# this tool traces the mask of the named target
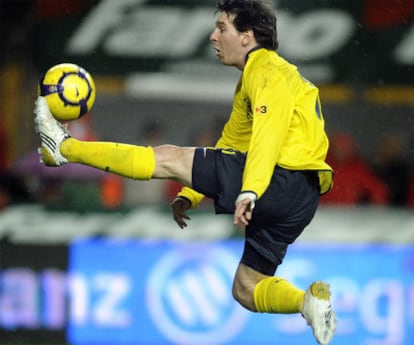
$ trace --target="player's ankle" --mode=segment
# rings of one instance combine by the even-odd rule
[[[75,151],[75,147],[77,147],[80,142],[76,139],[72,137],[68,137],[62,141],[59,150],[61,155],[67,159],[71,162],[75,162],[76,161],[73,156],[73,152]]]

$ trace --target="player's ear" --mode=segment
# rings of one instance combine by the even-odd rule
[[[247,30],[241,33],[241,41],[244,46],[246,46],[250,45],[254,40],[255,43],[255,39],[253,30],[249,29],[251,30]]]

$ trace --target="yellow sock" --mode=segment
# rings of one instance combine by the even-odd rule
[[[256,308],[258,312],[288,314],[301,312],[304,300],[305,291],[299,289],[284,279],[279,277],[270,277],[262,280],[256,285],[254,292],[254,299]]]
[[[61,154],[71,162],[78,163],[90,166],[122,176],[139,180],[150,180],[155,168],[155,157],[152,147],[137,146],[125,144],[109,142],[87,142],[79,141],[73,138],[69,138],[61,144],[60,150]]]

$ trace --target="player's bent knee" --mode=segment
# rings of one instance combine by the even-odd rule
[[[233,283],[232,292],[233,298],[241,305],[245,308],[251,311],[255,312],[257,311],[255,307],[253,295],[253,289],[244,287],[237,280]]]
[[[156,165],[154,175],[158,178],[173,178],[180,174],[183,169],[182,167],[186,165],[185,158],[185,148],[173,145],[168,144],[159,146],[153,148],[155,157]]]

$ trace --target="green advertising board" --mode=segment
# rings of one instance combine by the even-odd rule
[[[82,6],[70,11],[65,10],[63,3],[60,15],[39,15],[36,21],[33,40],[35,62],[39,69],[43,70],[59,62],[68,61],[87,66],[91,72],[110,75],[137,72],[169,72],[208,73],[211,65],[218,65],[208,38],[214,26],[214,0],[166,0],[162,1],[140,0],[101,0],[97,1],[84,1]],[[281,0],[275,1],[280,45],[279,53],[300,67],[303,74],[315,82],[322,83],[342,82],[373,85],[413,83],[414,75],[414,2],[405,0],[394,1],[350,0]]]

